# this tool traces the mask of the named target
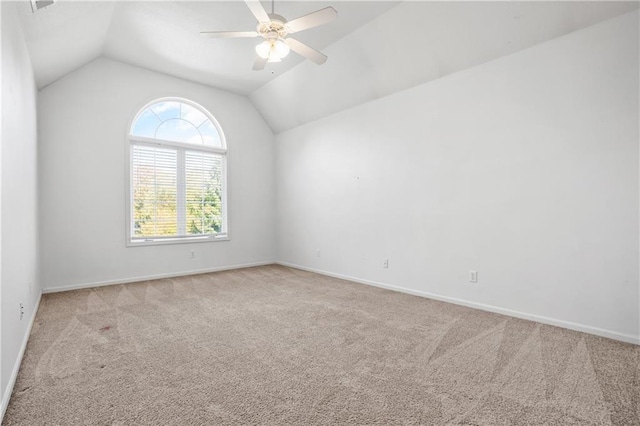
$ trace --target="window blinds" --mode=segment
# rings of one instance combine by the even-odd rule
[[[131,145],[131,185],[132,193],[131,206],[132,216],[131,236],[132,240],[148,240],[213,235],[218,236],[225,235],[223,199],[224,195],[225,157],[219,154],[188,149],[156,146],[136,143]]]
[[[191,235],[198,234],[215,234],[221,232],[223,220],[222,213],[222,195],[223,157],[214,154],[195,151],[185,151],[185,158],[186,227],[186,233]]]

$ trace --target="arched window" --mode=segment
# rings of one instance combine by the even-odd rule
[[[226,208],[226,143],[219,125],[210,113],[200,106],[184,99],[159,99],[142,108],[134,118],[129,133],[129,155],[130,159],[128,245],[136,245],[177,242],[209,241],[215,239],[226,239],[228,232]]]

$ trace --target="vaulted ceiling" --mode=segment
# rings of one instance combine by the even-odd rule
[[[332,23],[296,34],[296,38],[328,54],[329,61],[320,67],[292,53],[280,63],[268,64],[264,71],[252,71],[257,39],[206,39],[199,36],[201,30],[255,30],[255,19],[243,1],[82,1],[60,0],[53,6],[33,14],[28,0],[19,2],[18,8],[38,87],[43,88],[100,56],[192,81],[249,96],[272,129],[277,133],[350,107],[498,58],[631,11],[638,8],[639,2],[593,1],[470,2],[388,1],[275,1],[275,12],[291,19],[328,6],[338,9],[339,19]],[[269,2],[263,1],[265,8],[270,9]]]
[[[293,54],[281,63],[269,64],[264,72],[252,71],[257,39],[207,39],[200,36],[198,32],[208,30],[240,30],[251,31],[256,29],[256,20],[243,1],[134,1],[120,2],[58,0],[55,5],[33,14],[29,2],[20,2],[19,9],[38,87],[42,88],[97,57],[101,56],[204,84],[243,94],[247,94],[301,62],[302,58]],[[325,26],[297,33],[296,38],[320,50],[396,5],[396,2],[339,2],[339,19]],[[276,1],[275,12],[291,19],[337,3],[324,1],[284,2]],[[270,4],[264,2],[265,8],[270,10]]]

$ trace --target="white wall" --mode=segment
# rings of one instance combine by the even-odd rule
[[[351,109],[278,135],[276,145],[278,259],[290,264],[506,310],[584,330],[638,342],[639,328],[639,227],[638,15],[637,11],[514,54]],[[468,283],[468,270],[479,271],[479,284]],[[389,270],[381,267],[384,258],[390,258]]]
[[[44,289],[119,281],[129,281],[146,277],[273,261],[275,257],[273,135],[247,98],[106,59],[99,59],[42,90],[38,97],[40,142],[40,182],[41,270]],[[137,111],[149,101],[166,96],[183,97],[201,104],[215,116],[224,131],[228,145],[228,178],[230,241],[138,247],[125,247],[125,205],[126,135],[130,121]],[[196,250],[196,259],[189,258],[191,250]]]
[[[1,195],[1,272],[0,276],[1,306],[1,360],[0,379],[3,405],[2,413],[10,396],[12,381],[19,365],[19,356],[40,292],[37,270],[37,239],[37,161],[36,92],[32,68],[14,3],[2,1],[2,75],[2,128]],[[24,302],[25,316],[20,320],[19,302]]]

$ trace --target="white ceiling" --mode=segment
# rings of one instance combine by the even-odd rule
[[[101,55],[103,46],[110,23],[114,4],[99,2],[78,2],[60,1],[53,6],[42,10],[36,13],[32,13],[29,1],[20,1],[17,6],[31,60],[37,85],[40,89]]]
[[[116,60],[189,80],[239,93],[247,94],[301,62],[302,58],[293,53],[284,62],[268,65],[264,72],[252,71],[257,39],[207,39],[199,36],[199,32],[205,30],[254,30],[257,22],[243,1],[176,2],[166,1],[118,2],[58,0],[55,5],[33,14],[27,1],[20,2],[18,7],[33,65],[37,86],[42,88],[101,55]],[[339,19],[333,23],[296,34],[296,38],[320,50],[395,6],[398,2],[370,1],[275,1],[275,12],[290,20],[327,6],[333,6],[338,10]],[[270,11],[270,2],[262,1],[265,8]]]
[[[42,88],[100,56],[211,86],[250,96],[251,100],[273,130],[277,133],[345,109],[518,51],[636,9],[640,3],[636,1],[470,1],[276,1],[275,12],[291,19],[327,6],[335,6],[340,18],[333,23],[296,34],[296,38],[326,53],[330,57],[326,64],[318,66],[292,53],[281,63],[269,64],[263,72],[252,71],[257,39],[209,39],[200,37],[199,32],[205,30],[255,30],[255,19],[243,1],[86,1],[60,0],[53,6],[34,14],[27,0],[20,0],[18,7],[38,87]],[[270,11],[270,2],[262,0],[266,9]]]
[[[638,8],[639,2],[553,1],[536,2],[494,1],[460,2],[453,1],[431,2],[404,2],[326,48],[325,52],[332,60],[321,67],[305,62],[250,94],[250,98],[276,134],[337,112],[522,50],[611,18],[627,13]]]

